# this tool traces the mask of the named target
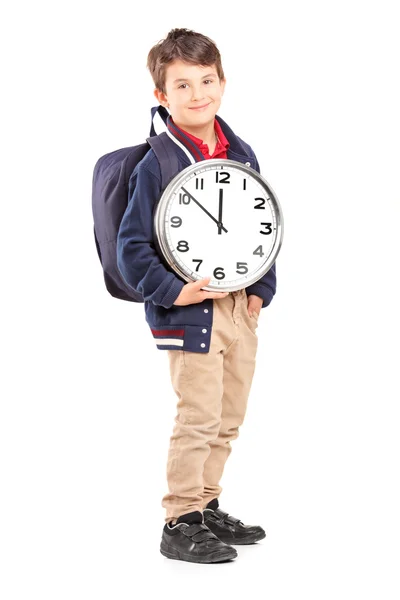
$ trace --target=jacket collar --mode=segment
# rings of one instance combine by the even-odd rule
[[[173,123],[170,114],[166,121],[168,135],[177,145],[177,150],[183,161],[188,165],[192,162],[198,162],[202,160],[206,160],[202,153],[193,141],[179,128]],[[241,140],[235,134],[225,121],[217,115],[215,116],[222,130],[230,145],[227,151],[227,155],[228,159],[235,160],[244,163],[250,163],[251,168],[255,168],[255,159],[251,156]]]

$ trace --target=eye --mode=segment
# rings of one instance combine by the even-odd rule
[[[183,88],[183,86],[184,86],[188,85],[185,83],[180,85],[179,84],[178,89]]]
[[[205,80],[204,84],[205,83],[210,82],[208,83],[213,83],[213,80],[211,79],[207,80]]]

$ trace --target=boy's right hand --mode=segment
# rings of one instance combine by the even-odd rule
[[[207,286],[211,278],[210,276],[196,281],[185,284],[176,300],[173,304],[175,305],[182,306],[201,302],[207,299],[219,299],[227,296],[229,292],[216,292],[202,291],[201,288]]]

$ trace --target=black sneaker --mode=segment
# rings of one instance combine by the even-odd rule
[[[227,561],[237,557],[237,552],[233,547],[222,542],[203,522],[203,516],[201,512],[196,511],[182,516],[178,518],[177,523],[172,527],[170,523],[166,523],[163,529],[160,551],[164,556],[173,559],[199,563],[213,563]]]
[[[220,540],[229,545],[243,545],[252,544],[265,538],[266,534],[264,530],[261,526],[251,525],[246,525],[238,519],[221,510],[217,498],[208,503],[204,511],[204,522],[209,528]]]

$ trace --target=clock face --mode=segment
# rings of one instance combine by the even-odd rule
[[[282,215],[278,200],[265,179],[254,170],[238,162],[224,159],[211,159],[190,165],[174,178],[163,193],[156,210],[154,223],[156,237],[164,257],[173,270],[189,282],[211,275],[211,280],[205,289],[211,291],[234,291],[248,286],[260,279],[269,269],[275,260],[281,245],[283,230]]]

